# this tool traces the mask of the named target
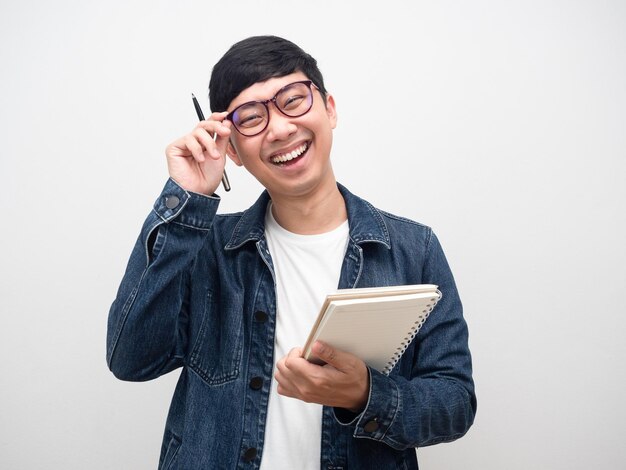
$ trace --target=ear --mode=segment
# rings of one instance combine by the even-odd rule
[[[326,99],[326,112],[328,116],[330,124],[332,129],[335,129],[337,124],[337,116],[336,107],[335,103],[334,98],[331,94],[327,94]]]
[[[232,142],[232,138],[231,140],[230,138],[227,147],[226,152],[230,159],[238,166],[242,166],[242,163],[238,155],[238,153]]]

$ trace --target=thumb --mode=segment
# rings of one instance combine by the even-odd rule
[[[341,359],[342,353],[338,350],[324,342],[320,341],[316,341],[313,345],[312,349],[315,355],[320,359],[329,364],[337,369],[341,369],[342,360]]]

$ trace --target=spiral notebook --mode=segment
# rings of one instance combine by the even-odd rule
[[[441,293],[435,285],[423,284],[421,285],[393,286],[374,288],[343,289],[327,296],[304,347],[304,358],[318,364],[324,363],[312,354],[311,347],[316,340],[321,340],[332,346],[353,354],[360,358],[371,367],[385,374],[389,374],[418,332],[441,297]]]

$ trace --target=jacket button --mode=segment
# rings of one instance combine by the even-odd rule
[[[261,377],[256,376],[251,379],[249,383],[250,388],[254,390],[258,390],[262,388],[263,384],[263,378]]]
[[[379,424],[376,419],[374,419],[365,424],[364,428],[363,428],[365,432],[371,433],[376,431],[379,427]]]
[[[256,311],[254,315],[254,317],[255,321],[263,323],[263,322],[267,321],[268,317],[267,313],[266,313],[262,311]]]
[[[257,454],[257,449],[253,447],[249,447],[244,453],[243,456],[243,460],[246,462],[250,462],[255,459],[255,458]]]
[[[176,196],[170,196],[166,198],[166,200],[165,204],[168,209],[173,209],[177,207],[179,205],[180,201],[178,197]]]

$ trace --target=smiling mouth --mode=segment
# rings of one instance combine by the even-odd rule
[[[307,141],[292,151],[291,152],[271,157],[271,162],[277,165],[284,165],[293,163],[305,154],[309,148],[311,142]]]

